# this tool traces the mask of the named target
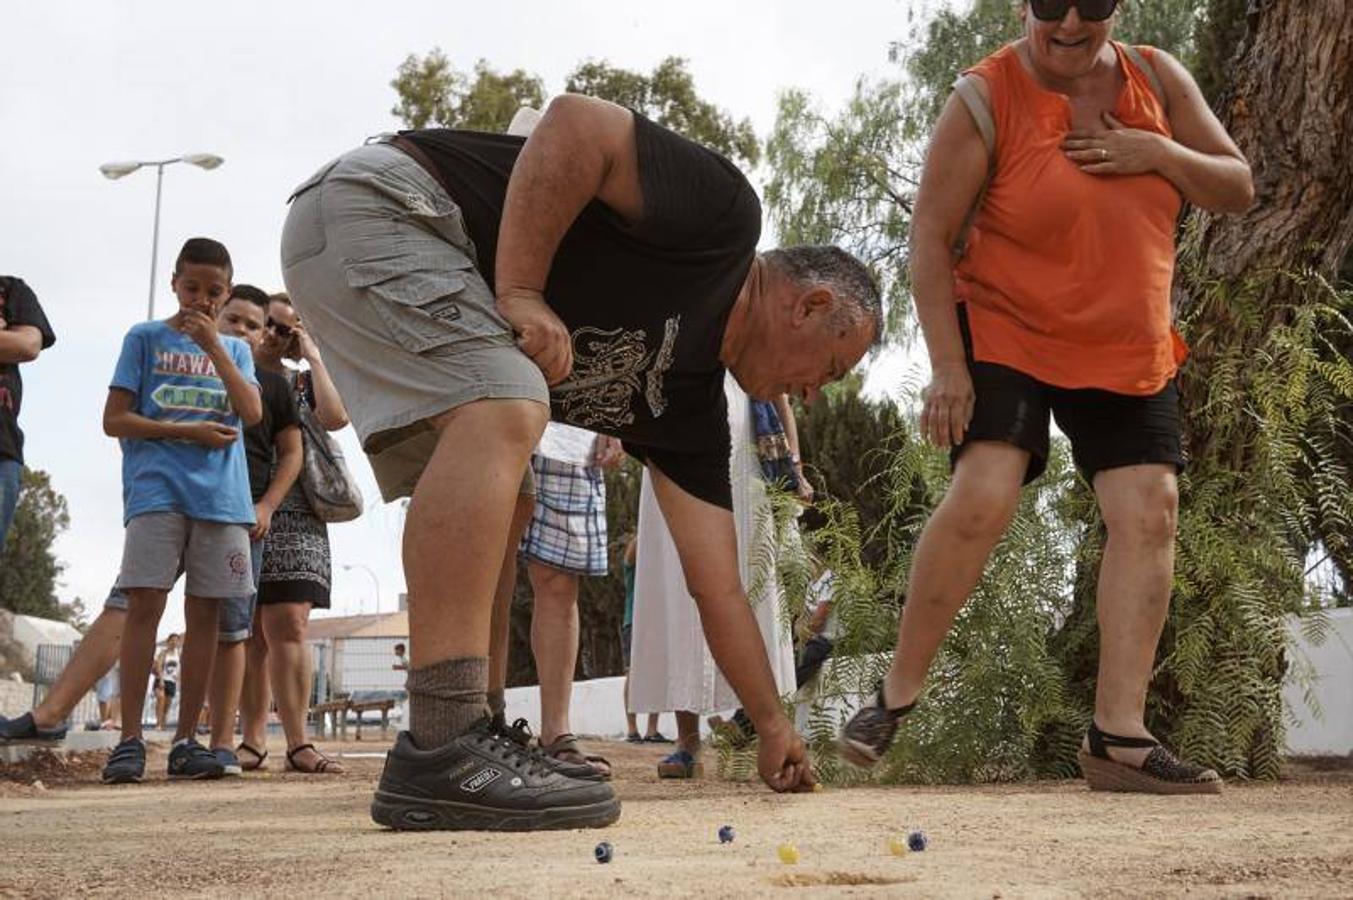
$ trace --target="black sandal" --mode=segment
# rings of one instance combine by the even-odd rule
[[[324,774],[328,772],[331,766],[339,765],[331,760],[311,743],[305,743],[287,751],[286,755],[288,770],[307,774]],[[299,766],[295,761],[295,756],[306,750],[310,750],[319,758],[313,769],[306,769]],[[339,766],[333,774],[342,774],[343,770]]]
[[[241,761],[241,769],[244,771],[252,771],[266,768],[265,762],[269,754],[266,749],[260,751],[243,741],[236,747],[236,756],[238,757],[241,751],[249,753],[257,759],[255,763],[247,765]]]
[[[1091,790],[1169,794],[1221,793],[1223,780],[1214,770],[1181,760],[1157,741],[1147,738],[1125,737],[1103,732],[1093,721],[1086,735],[1091,750],[1079,750],[1078,757],[1082,771]],[[1140,768],[1113,760],[1107,752],[1110,747],[1129,749],[1151,749]]]

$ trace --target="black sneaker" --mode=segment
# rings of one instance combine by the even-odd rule
[[[526,719],[519,718],[509,727],[503,718],[495,718],[492,725],[496,732],[510,738],[522,747],[539,755],[540,761],[566,777],[582,780],[602,781],[607,779],[591,765],[571,763],[550,756],[532,745],[533,734]]]
[[[51,729],[43,729],[37,726],[30,711],[14,719],[0,717],[0,743],[17,742],[58,742],[64,740],[68,730],[63,726]]]
[[[132,737],[122,740],[111,752],[109,758],[102,772],[101,779],[104,784],[140,783],[144,775],[146,756],[146,746],[140,738]]]
[[[881,683],[874,702],[860,709],[845,726],[840,737],[839,747],[842,758],[854,765],[865,768],[874,766],[890,748],[900,721],[914,707],[914,703],[895,709],[887,709],[883,696],[883,689]]]
[[[225,768],[215,754],[193,739],[185,738],[175,743],[170,752],[168,763],[168,776],[174,779],[214,779],[222,777],[225,773]]]
[[[597,781],[568,778],[546,763],[539,753],[522,746],[518,741],[494,730],[491,719],[487,717],[445,746],[428,751],[417,749],[407,732],[400,732],[389,754],[370,810],[375,823],[398,830],[534,830],[602,827],[618,820],[622,806],[610,785]]]

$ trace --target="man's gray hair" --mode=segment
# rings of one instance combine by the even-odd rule
[[[873,322],[875,329],[874,344],[882,339],[884,326],[881,293],[877,282],[863,262],[849,252],[833,245],[801,245],[774,249],[763,254],[764,261],[795,283],[804,286],[829,288],[836,297]]]

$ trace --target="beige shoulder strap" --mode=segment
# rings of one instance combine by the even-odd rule
[[[1123,50],[1134,66],[1140,70],[1146,77],[1153,93],[1163,107],[1167,107],[1167,100],[1162,81],[1154,67],[1141,52],[1138,47],[1130,44],[1122,44]]]
[[[980,190],[964,221],[953,250],[956,259],[961,258],[966,252],[968,240],[974,220],[984,200],[996,170],[996,127],[989,102],[982,94],[977,84],[977,75],[963,74],[955,81],[954,86],[956,92],[967,108],[986,146],[988,161],[988,171]]]
[[[982,94],[977,84],[977,75],[963,74],[955,81],[954,86],[956,92],[967,108],[986,146],[989,157],[994,158],[995,146],[995,124],[988,101]]]

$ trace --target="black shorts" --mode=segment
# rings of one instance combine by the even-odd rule
[[[1099,389],[1067,389],[1048,385],[1015,369],[998,364],[974,361],[965,309],[959,305],[959,318],[975,394],[973,417],[963,443],[951,450],[951,464],[956,464],[964,448],[972,441],[994,441],[1016,445],[1032,454],[1023,484],[1032,482],[1045,471],[1049,450],[1050,415],[1071,443],[1074,464],[1091,485],[1096,474],[1107,469],[1140,464],[1167,464],[1182,472],[1186,461],[1182,451],[1178,386],[1173,378],[1156,395],[1126,395]]]
[[[163,681],[162,683],[163,693],[167,699],[172,699],[175,697],[177,689],[177,683],[174,681]]]

